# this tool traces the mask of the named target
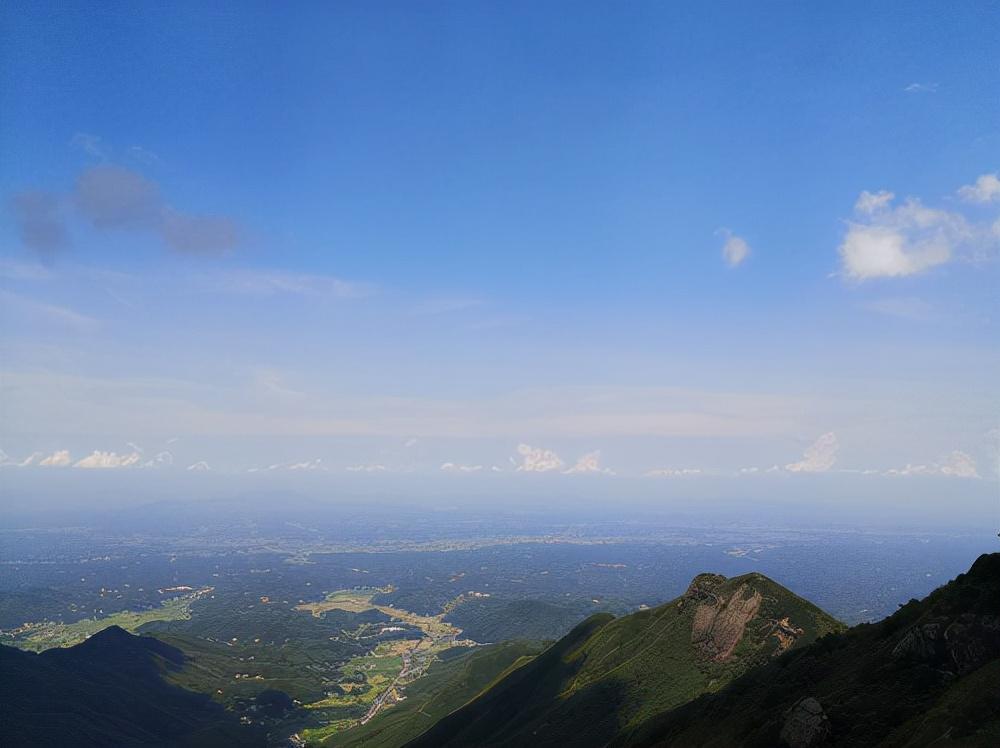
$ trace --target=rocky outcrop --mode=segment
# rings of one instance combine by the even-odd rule
[[[779,654],[791,648],[799,638],[805,634],[804,629],[794,626],[787,616],[781,619],[773,622],[771,633],[778,641],[778,648],[775,654]]]
[[[819,701],[812,697],[805,697],[797,702],[786,714],[785,722],[780,733],[780,738],[788,748],[816,748],[829,744],[831,732],[830,722]]]
[[[911,627],[895,646],[891,654],[898,659],[912,659],[928,663],[948,674],[961,675],[977,668],[986,662],[1000,655],[1000,617],[992,615],[963,614],[953,618],[943,617]]]
[[[756,616],[762,601],[761,593],[746,584],[741,584],[729,598],[717,593],[718,587],[712,578],[699,586],[693,595],[699,601],[693,617],[692,632],[692,643],[703,657],[721,662],[729,659],[744,635],[748,623]],[[693,587],[706,575],[701,575],[692,583]]]

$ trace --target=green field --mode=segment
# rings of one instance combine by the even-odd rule
[[[467,646],[473,643],[458,640],[461,630],[442,619],[461,602],[462,596],[453,600],[438,615],[419,615],[407,610],[374,603],[373,597],[384,590],[359,591],[341,590],[328,594],[322,601],[300,605],[295,608],[319,619],[336,612],[360,613],[378,611],[394,622],[419,629],[423,635],[421,639],[381,643],[365,655],[353,658],[341,667],[336,692],[304,705],[322,721],[321,725],[304,729],[298,735],[309,744],[317,744],[335,736],[379,720],[384,710],[399,704],[408,696],[402,692],[421,680],[441,652],[456,646]]]
[[[513,641],[474,649],[454,649],[443,652],[441,658],[432,664],[425,675],[406,689],[406,699],[385,710],[367,724],[355,727],[349,731],[335,730],[324,735],[318,731],[307,736],[311,742],[326,739],[322,744],[327,748],[394,748],[417,736],[440,719],[476,696],[504,673],[533,657],[543,648],[540,643]]]
[[[100,618],[85,619],[69,624],[44,621],[23,626],[18,629],[0,634],[0,643],[18,647],[25,650],[38,652],[55,647],[68,647],[81,642],[103,629],[116,625],[130,632],[134,632],[141,627],[152,622],[185,620],[190,618],[190,609],[193,602],[210,593],[211,587],[163,601],[159,607],[143,611],[124,611]]]

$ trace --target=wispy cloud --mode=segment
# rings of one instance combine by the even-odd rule
[[[386,466],[381,464],[376,463],[374,464],[362,464],[352,465],[345,468],[347,472],[356,473],[379,473],[386,472],[387,470]]]
[[[884,475],[895,476],[942,476],[973,479],[980,478],[975,460],[966,453],[959,451],[954,451],[938,462],[929,464],[919,464],[915,465],[909,464],[903,468],[887,470]]]
[[[0,258],[0,277],[11,280],[18,280],[39,281],[51,279],[52,274],[50,270],[42,264],[35,262],[26,263],[13,260],[6,258]]]
[[[590,474],[615,475],[614,471],[601,465],[601,455],[600,451],[593,451],[580,457],[573,466],[564,471],[565,474]]]
[[[802,460],[786,465],[785,469],[791,472],[814,473],[829,471],[836,462],[839,444],[835,433],[829,432],[822,435],[809,447],[805,450]]]
[[[80,132],[76,132],[70,140],[71,145],[79,149],[89,156],[96,159],[105,160],[110,156],[110,147],[98,136],[91,134]]]
[[[655,468],[644,473],[644,477],[665,478],[673,478],[699,476],[703,474],[703,470],[695,468]]]
[[[126,150],[129,157],[137,162],[146,165],[153,165],[158,164],[162,161],[157,154],[148,149],[138,145],[128,146]]]
[[[934,93],[938,92],[939,84],[935,82],[913,82],[904,87],[904,91],[911,94]]]
[[[459,464],[451,462],[446,462],[440,465],[440,471],[448,473],[456,473],[460,474],[477,473],[483,471],[484,467],[480,464],[472,465]]]
[[[742,237],[735,234],[727,228],[721,228],[716,231],[716,234],[724,238],[723,246],[721,251],[723,259],[729,267],[734,268],[739,266],[748,259],[751,253],[751,249],[747,241]]]
[[[0,306],[6,307],[5,316],[11,317],[18,316],[34,323],[38,322],[68,328],[83,333],[92,333],[100,326],[97,320],[66,307],[38,301],[7,291],[0,291]]]
[[[259,270],[246,269],[227,272],[217,276],[204,276],[203,281],[207,286],[234,293],[263,296],[270,296],[287,294],[316,297],[337,298],[361,298],[374,294],[374,287],[368,284],[353,282],[329,275],[292,273],[273,270]]]

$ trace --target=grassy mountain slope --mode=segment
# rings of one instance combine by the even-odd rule
[[[921,601],[912,601],[880,623],[858,626],[782,656],[775,662],[751,672],[720,693],[707,696],[649,721],[620,744],[643,746],[812,746],[1000,746],[1000,589],[1000,553],[981,556],[970,570]]]
[[[699,575],[684,595],[668,604],[615,619],[607,615],[592,616],[532,662],[514,671],[496,685],[413,741],[411,746],[603,745],[628,733],[650,717],[724,685],[756,665],[765,663],[785,650],[807,644],[828,633],[843,630],[843,626],[816,607],[758,573],[729,579],[716,575]]]
[[[0,645],[0,744],[7,746],[105,746],[152,745],[199,746],[228,745],[263,745],[260,733],[240,726],[234,717],[207,696],[175,687],[164,680],[164,672],[180,669],[185,658],[180,651],[157,640],[132,635],[117,627],[108,627],[82,643],[65,649],[52,649],[36,654]]]
[[[383,712],[369,723],[332,736],[324,745],[338,748],[394,748],[417,736],[440,719],[460,707],[509,671],[538,654],[542,647],[537,643],[518,641],[513,641],[470,650],[464,648],[455,650],[456,655],[435,662],[424,676],[406,688],[406,699]]]

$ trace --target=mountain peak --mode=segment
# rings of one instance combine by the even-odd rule
[[[182,651],[153,637],[133,634],[115,624],[98,631],[82,642],[72,647],[62,649],[56,648],[47,650],[42,653],[42,657],[75,660],[88,660],[95,666],[120,667],[138,671],[148,670],[153,673],[158,670],[157,661],[169,669],[175,669],[182,666],[185,658]]]
[[[591,618],[544,653],[435,726],[412,745],[604,745],[656,713],[675,707],[702,693],[716,690],[756,665],[765,663],[788,649],[806,644],[843,626],[816,607],[760,573],[731,578],[707,572],[696,576],[681,596],[666,604],[617,618]],[[588,739],[580,737],[578,719],[583,715],[601,715],[588,728]]]
[[[972,565],[967,575],[969,577],[977,578],[1000,585],[1000,553],[989,553],[980,555]]]

